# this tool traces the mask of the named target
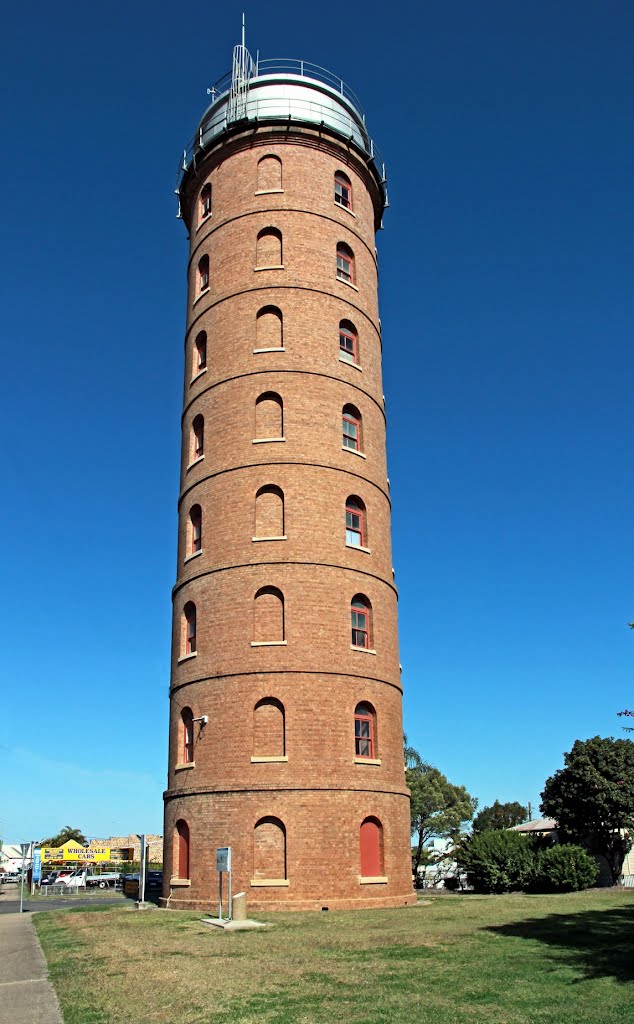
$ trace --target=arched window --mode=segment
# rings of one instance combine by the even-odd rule
[[[194,732],[193,713],[191,709],[187,707],[182,710],[181,717],[181,738],[182,744],[179,756],[181,764],[188,764],[194,762]]]
[[[199,414],[194,417],[192,424],[192,439],[190,461],[193,461],[201,457],[204,453],[204,420],[203,415]]]
[[[350,321],[346,320],[342,320],[339,325],[339,342],[340,358],[344,361],[358,365],[359,361],[358,336],[356,329]]]
[[[256,350],[279,349],[283,347],[283,316],[279,308],[274,306],[266,306],[258,311],[256,318]]]
[[[261,539],[268,538],[284,538],[284,495],[282,490],[274,485],[267,485],[260,488],[256,493],[255,510],[255,538]]]
[[[275,698],[268,697],[261,700],[255,705],[253,723],[254,727],[253,748],[253,754],[254,758],[277,757],[285,757],[285,712],[283,704]]]
[[[185,880],[189,880],[190,862],[190,834],[188,824],[181,819],[176,822],[174,838],[174,865],[176,868],[176,877]]]
[[[355,757],[374,759],[376,755],[376,714],[374,708],[368,702],[363,702],[356,705],[354,718],[355,724]]]
[[[361,429],[362,423],[361,415],[358,409],[351,405],[344,405],[342,412],[342,447],[356,451],[361,451],[362,441]]]
[[[201,506],[197,504],[190,509],[189,518],[189,534],[188,555],[194,554],[202,550],[202,513]]]
[[[371,606],[369,601],[363,594],[358,594],[353,597],[351,604],[351,642],[353,647],[365,649],[370,649],[371,645]]]
[[[209,255],[205,255],[201,257],[198,266],[198,290],[200,294],[209,287],[210,280],[209,275]]]
[[[282,161],[278,156],[271,154],[267,154],[258,161],[257,170],[257,192],[269,192],[273,191],[277,192],[282,190]]]
[[[283,413],[283,400],[278,394],[271,392],[265,392],[256,399],[255,414],[255,440],[277,440],[283,438],[284,434]]]
[[[367,878],[379,878],[384,876],[383,833],[381,822],[376,817],[368,817],[360,825],[360,876]]]
[[[361,499],[356,496],[350,496],[346,501],[345,513],[346,527],[346,544],[350,546],[359,547],[365,547],[367,538],[365,521],[366,515],[365,506]]]
[[[197,375],[200,371],[206,367],[207,363],[207,336],[205,331],[201,331],[197,336],[195,340],[193,352],[194,357],[193,364],[193,376]]]
[[[206,183],[203,187],[200,194],[200,221],[202,221],[208,217],[211,213],[212,207],[212,189],[210,183]]]
[[[345,243],[341,242],[337,244],[336,257],[336,277],[345,282],[353,284],[355,280],[354,265],[354,255],[352,249]]]
[[[334,177],[334,199],[337,204],[347,209],[352,210],[352,186],[350,180],[346,174],[341,171],[337,171]]]
[[[182,651],[184,655],[194,654],[197,649],[197,624],[196,607],[193,602],[187,602],[183,609],[183,624]]]
[[[278,268],[282,266],[282,234],[277,228],[269,227],[260,231],[257,236],[256,249],[256,268]]]
[[[259,589],[255,594],[254,625],[254,644],[274,644],[283,642],[285,638],[284,631],[284,598],[282,592],[277,587],[267,586]]]
[[[254,869],[253,876],[254,880],[286,880],[287,875],[286,864],[286,830],[282,821],[275,817],[263,817],[256,824],[254,831]]]

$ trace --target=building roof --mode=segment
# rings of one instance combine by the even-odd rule
[[[523,833],[537,833],[554,831],[557,827],[557,823],[554,819],[548,818],[539,818],[526,823],[514,826],[510,830],[517,831]]]

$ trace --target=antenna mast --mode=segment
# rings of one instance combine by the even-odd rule
[[[245,46],[245,16],[243,12],[242,17],[242,27],[241,44],[234,47],[233,57],[231,87],[227,115],[227,121],[232,122],[246,117],[249,81],[257,73],[256,66]]]

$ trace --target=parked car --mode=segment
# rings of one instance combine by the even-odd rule
[[[163,871],[152,870],[147,872],[145,892],[146,896],[159,895],[162,891]],[[123,887],[124,895],[130,897],[138,898],[139,894],[140,873],[136,873],[124,876]]]
[[[0,874],[0,884],[12,883],[16,883],[20,881],[21,875],[19,871],[8,871]]]
[[[56,881],[60,873],[58,870],[54,870],[47,875],[42,878],[40,882],[40,887],[44,887],[55,884]]]

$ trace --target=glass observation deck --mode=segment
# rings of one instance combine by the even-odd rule
[[[244,129],[248,123],[293,124],[319,128],[344,140],[361,155],[374,175],[380,189],[383,209],[388,205],[385,166],[380,154],[366,128],[365,117],[358,99],[344,81],[322,67],[300,60],[274,59],[252,62],[249,74],[236,74],[234,57],[234,71],[223,75],[208,92],[212,102],[203,115],[196,134],[185,149],[180,163],[177,181],[178,194],[188,172],[220,136]]]

